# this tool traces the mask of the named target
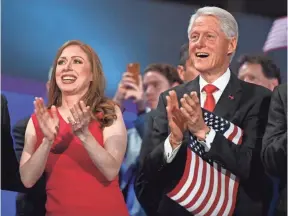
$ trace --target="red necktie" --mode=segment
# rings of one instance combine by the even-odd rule
[[[213,111],[215,107],[215,100],[213,94],[216,90],[217,90],[219,89],[215,86],[211,84],[207,84],[207,85],[203,87],[202,91],[205,91],[206,93],[206,99],[204,105],[204,109],[209,110],[207,111],[213,112]]]

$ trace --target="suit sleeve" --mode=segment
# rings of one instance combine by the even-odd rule
[[[2,132],[1,141],[1,176],[2,174],[1,183],[1,189],[6,190],[16,191],[20,191],[23,189],[22,186],[19,175],[18,171],[19,169],[19,165],[16,158],[13,146],[13,141],[10,130],[11,129],[10,122],[10,117],[8,107],[8,103],[4,95],[1,95],[1,134]]]
[[[11,128],[10,123],[10,117],[8,107],[8,103],[6,97],[3,95],[1,95],[1,103],[2,101],[1,108],[1,120],[2,130],[9,131],[9,133]]]
[[[164,157],[164,143],[169,134],[168,127],[168,123],[166,115],[166,106],[163,97],[165,96],[161,94],[158,105],[153,122],[153,127],[150,138],[145,136],[145,142],[147,142],[142,144],[144,145],[148,144],[154,147],[147,155],[141,156],[145,159],[140,163],[135,183],[135,192],[137,197],[143,208],[148,215],[155,215],[162,199],[166,192],[170,191],[174,185],[175,186],[179,179],[180,179],[185,167],[184,165],[186,160],[186,149],[184,141],[178,153],[174,159],[171,163],[167,163]]]
[[[265,127],[267,122],[268,111],[270,102],[270,94],[266,93],[263,96],[258,96],[254,104],[248,112],[242,123],[243,136],[241,145],[236,145],[224,137],[221,133],[217,132],[213,141],[210,149],[205,156],[213,160],[229,171],[236,175],[241,180],[246,180],[250,177],[252,168],[261,166],[260,153],[262,145],[262,139],[265,131]]]
[[[15,150],[16,156],[18,161],[20,161],[21,156],[23,151],[24,145],[25,136],[25,132],[29,119],[28,117],[27,119],[21,120],[16,123],[12,129],[12,133],[15,143]]]
[[[288,112],[284,110],[284,101],[282,101],[280,96],[279,87],[274,92],[272,96],[271,103],[269,111],[268,122],[263,140],[263,147],[261,157],[262,155],[262,161],[264,165],[266,171],[271,175],[283,178],[285,177],[287,170],[287,125],[286,112]]]
[[[146,122],[144,124],[144,132],[142,140],[141,148],[139,158],[139,162],[142,163],[146,155],[153,150],[154,146],[152,145],[154,144],[149,141],[152,134],[153,120],[153,116],[149,112],[146,117]]]
[[[136,129],[138,133],[141,138],[142,140],[144,136],[145,127],[143,126],[146,124],[144,124],[147,117],[147,115],[148,114],[144,113],[140,115],[139,115],[137,119],[134,122],[134,126]]]

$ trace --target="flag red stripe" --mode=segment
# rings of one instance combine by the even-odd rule
[[[200,159],[198,155],[194,154],[192,154],[192,157],[196,157],[195,164],[194,173],[192,181],[188,188],[183,195],[178,199],[174,201],[179,203],[184,201],[189,195],[195,186],[195,184],[196,184],[199,172],[199,163]],[[190,159],[190,163],[191,165],[191,161]],[[183,185],[184,187],[184,184]]]
[[[235,125],[233,129],[233,131],[229,136],[227,139],[231,141],[232,141],[235,136],[236,136],[238,131],[238,127]]]
[[[216,207],[218,203],[220,198],[220,194],[222,185],[221,178],[221,174],[222,174],[219,168],[220,168],[218,164],[216,165],[218,170],[218,176],[217,174],[218,179],[217,192],[214,200],[213,203],[209,209],[207,213],[204,214],[207,215],[207,216],[212,214]],[[215,185],[214,186],[215,188]]]
[[[216,214],[218,215],[223,215],[224,212],[227,207],[229,192],[229,186],[231,175],[231,173],[230,172],[226,172],[225,181],[225,191],[224,196],[225,194],[224,200],[222,206],[219,211],[220,212]]]
[[[202,211],[207,203],[210,199],[213,189],[214,183],[214,168],[210,165],[209,164],[210,168],[210,174],[211,178],[210,179],[209,188],[207,194],[205,198],[198,208],[193,211],[194,214],[196,214]]]
[[[188,206],[190,206],[194,205],[199,198],[203,192],[203,191],[205,184],[206,180],[205,182],[206,176],[207,166],[209,166],[204,160],[203,163],[203,168],[201,181],[200,186],[197,192],[190,202],[186,205],[183,207],[188,208]],[[190,194],[192,190],[192,188],[190,192],[189,190],[189,194]],[[198,154],[197,157],[199,157]]]
[[[191,150],[187,148],[187,157],[186,161],[185,168],[183,175],[183,176],[176,187],[170,192],[167,195],[170,197],[172,197],[176,195],[181,189],[184,185],[187,180],[189,175],[191,162],[192,154]]]
[[[238,189],[239,185],[239,181],[237,177],[235,180],[233,191],[233,200],[231,208],[228,215],[231,216],[233,215],[236,203]]]
[[[243,130],[241,130],[241,136],[237,144],[240,144],[238,145],[242,144],[243,134]]]

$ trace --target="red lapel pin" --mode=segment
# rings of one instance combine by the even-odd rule
[[[234,96],[232,95],[230,95],[228,96],[230,100],[234,100]]]

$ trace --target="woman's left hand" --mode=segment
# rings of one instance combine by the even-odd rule
[[[72,115],[72,117],[68,117],[68,120],[72,127],[73,133],[81,140],[82,140],[89,134],[89,130],[88,127],[91,119],[90,108],[88,105],[87,107],[83,101],[78,102],[80,103],[75,104],[73,108],[70,109],[70,111]]]

